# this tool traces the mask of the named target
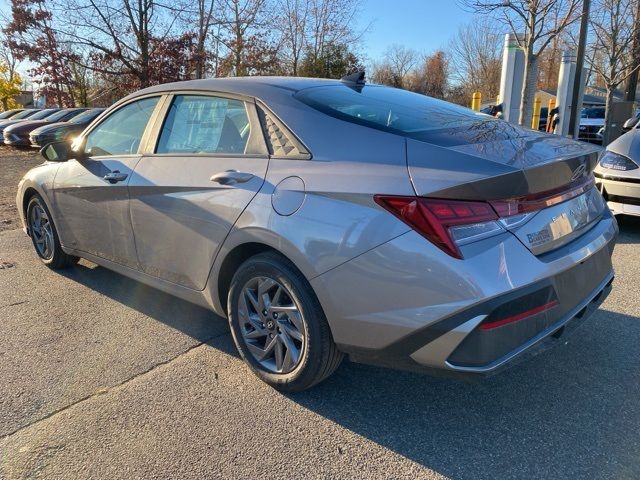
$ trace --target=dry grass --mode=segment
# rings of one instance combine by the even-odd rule
[[[0,148],[0,231],[17,229],[22,227],[21,226],[15,201],[16,197],[17,186],[20,180],[27,171],[33,167],[43,162],[36,150],[20,150],[2,145]]]

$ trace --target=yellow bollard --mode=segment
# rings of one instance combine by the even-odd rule
[[[472,100],[471,107],[474,111],[478,111],[480,110],[481,100],[481,93],[479,92],[474,92],[472,96]]]
[[[531,127],[532,129],[537,130],[538,130],[540,121],[541,105],[541,99],[537,96],[534,101],[533,112]]]

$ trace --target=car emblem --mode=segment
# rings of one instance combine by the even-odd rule
[[[586,173],[587,168],[586,163],[582,163],[574,170],[571,177],[571,181],[574,181],[581,177],[585,175]]]

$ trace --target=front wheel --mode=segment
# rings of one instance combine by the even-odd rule
[[[251,258],[243,263],[233,277],[228,298],[228,312],[231,331],[236,345],[241,356],[259,378],[275,388],[285,391],[301,391],[318,383],[330,375],[339,365],[343,356],[334,343],[325,315],[308,282],[288,261],[274,253],[264,253]]]
[[[36,252],[44,264],[53,269],[61,269],[72,265],[78,262],[78,257],[72,256],[67,254],[62,250],[56,228],[50,213],[41,196],[36,193],[29,201],[27,208],[26,214],[30,235]]]

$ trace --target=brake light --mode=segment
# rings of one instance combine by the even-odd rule
[[[491,201],[465,201],[409,196],[375,195],[374,201],[404,222],[448,254],[456,258],[462,258],[459,246],[494,235],[522,224],[535,212],[569,200],[583,194],[592,188],[595,182],[593,176],[589,175],[563,187],[534,194],[505,200]]]
[[[376,195],[373,197],[377,203],[404,222],[448,254],[456,258],[463,258],[457,244],[467,238],[489,231],[493,233],[502,229],[497,223],[498,216],[487,202],[479,202],[433,199],[419,197]],[[463,230],[472,230],[461,235]]]

